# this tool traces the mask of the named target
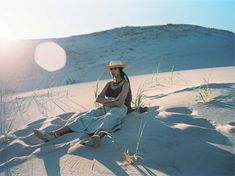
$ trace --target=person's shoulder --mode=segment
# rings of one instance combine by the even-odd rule
[[[124,80],[123,85],[125,86],[129,86],[131,84],[126,80]]]

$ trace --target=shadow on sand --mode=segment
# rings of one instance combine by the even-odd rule
[[[223,146],[232,147],[228,142],[227,137],[218,132],[210,122],[202,118],[194,118],[191,115],[191,110],[186,107],[178,107],[165,110],[172,113],[168,117],[163,119],[158,117],[158,110],[151,111],[141,114],[136,114],[132,113],[126,116],[122,129],[114,133],[115,138],[118,140],[119,144],[127,149],[131,152],[135,151],[137,135],[141,121],[146,123],[139,150],[140,154],[144,159],[139,161],[132,165],[130,170],[126,169],[121,151],[116,148],[108,137],[104,137],[99,148],[95,148],[85,147],[78,144],[79,138],[84,138],[84,134],[71,133],[44,144],[39,143],[32,145],[28,143],[29,148],[25,148],[22,156],[28,156],[34,153],[33,156],[43,160],[47,175],[59,175],[74,174],[76,175],[86,172],[87,175],[129,175],[133,174],[150,175],[158,175],[158,172],[164,173],[168,175],[234,175],[234,167],[234,154],[219,146]],[[63,122],[71,117],[74,113],[65,113],[54,119],[48,129],[58,128],[58,126],[53,126],[53,123]],[[12,162],[8,167],[4,165],[1,169],[7,176],[7,170],[25,161],[23,160]],[[32,140],[32,134],[29,134],[29,129],[25,129],[27,130],[25,138],[23,138],[23,130],[15,133],[20,135],[22,141],[26,140],[30,135]],[[1,152],[11,151],[12,144],[8,145]],[[38,121],[39,124],[35,123],[30,125],[39,127],[45,121]],[[186,128],[177,128],[177,124],[187,124]],[[61,162],[66,162],[66,168],[61,168]],[[96,170],[96,167],[105,167],[105,170]],[[7,157],[5,163],[14,156]],[[19,152],[13,155],[19,157]],[[94,162],[87,162],[89,160]],[[101,171],[108,171],[104,173]]]

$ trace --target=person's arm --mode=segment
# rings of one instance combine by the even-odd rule
[[[125,100],[129,91],[129,86],[130,86],[128,82],[125,82],[122,88],[122,91],[121,92],[115,99],[111,100],[107,100],[103,103],[102,104],[109,107],[118,107],[125,103]]]
[[[105,86],[101,92],[98,96],[96,100],[96,102],[103,104],[108,101],[107,100],[105,97],[105,93],[110,83],[109,81]]]

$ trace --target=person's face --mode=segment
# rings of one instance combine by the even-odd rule
[[[116,67],[112,68],[110,68],[110,72],[113,77],[118,77],[116,76],[120,75],[120,72],[118,68]]]

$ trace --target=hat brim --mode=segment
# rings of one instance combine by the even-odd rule
[[[112,68],[119,67],[123,68],[127,68],[129,66],[126,64],[122,64],[120,65],[115,65],[109,66],[109,65],[105,67],[106,70],[110,70]]]

